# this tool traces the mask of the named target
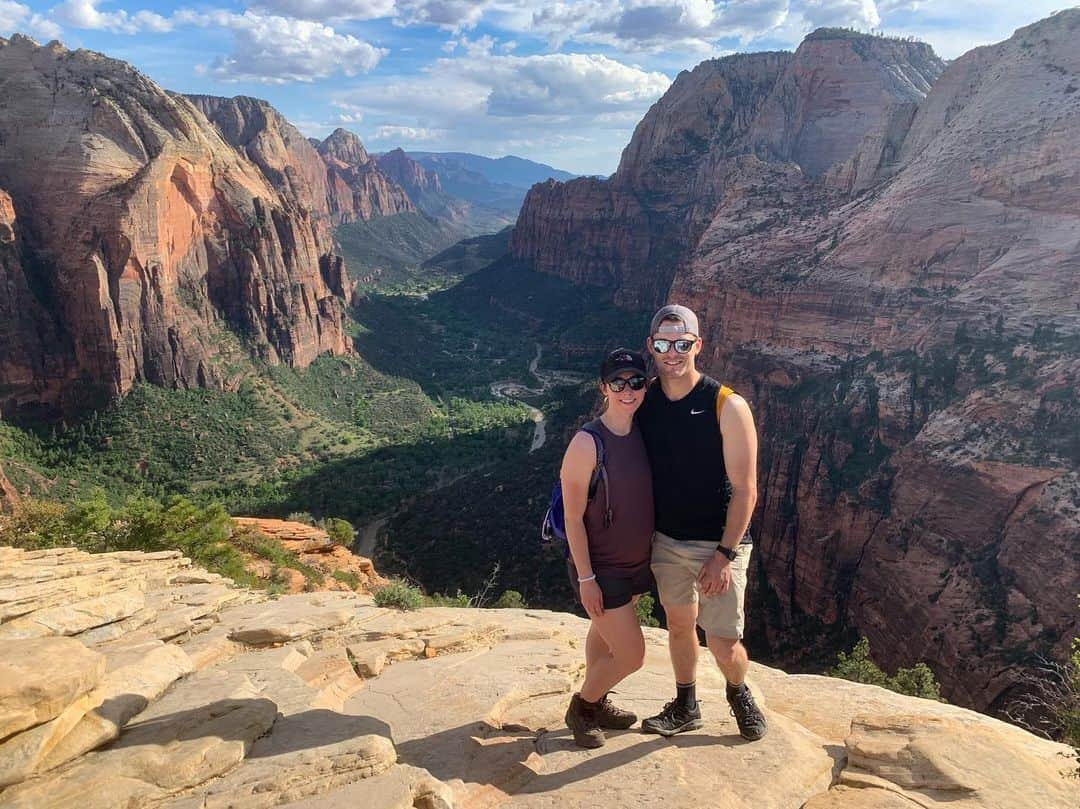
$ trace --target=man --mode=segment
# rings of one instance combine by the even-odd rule
[[[727,681],[727,699],[742,736],[750,741],[762,738],[768,725],[745,682],[749,659],[741,641],[744,625],[743,604],[752,545],[747,530],[756,501],[756,467],[757,439],[753,416],[745,400],[695,368],[702,345],[697,317],[687,306],[670,305],[661,308],[652,319],[647,346],[657,368],[658,382],[650,386],[638,415],[652,470],[656,524],[651,565],[666,614],[677,695],[658,715],[642,721],[642,731],[669,736],[704,726],[695,691],[698,650],[697,624],[704,630],[708,647]]]

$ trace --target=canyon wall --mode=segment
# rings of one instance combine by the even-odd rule
[[[951,700],[985,710],[1000,710],[1025,689],[1039,655],[1063,660],[1077,627],[1076,595],[1080,590],[1080,420],[1075,380],[1080,376],[1080,150],[1069,136],[1080,124],[1080,12],[1073,9],[1018,31],[1009,41],[968,53],[947,67],[924,45],[826,30],[810,35],[794,54],[757,54],[710,61],[681,76],[641,121],[613,178],[536,185],[525,203],[512,244],[517,261],[580,283],[609,287],[616,302],[635,309],[670,300],[694,307],[705,329],[702,365],[752,401],[761,434],[758,578],[753,595],[753,641],[787,663],[826,654],[857,631],[869,636],[876,657],[889,667],[927,659]]]
[[[76,404],[121,395],[139,380],[171,387],[230,386],[229,359],[249,351],[265,362],[305,365],[323,352],[348,352],[337,293],[346,289],[343,270],[307,185],[312,177],[293,175],[287,156],[276,163],[272,148],[250,151],[257,164],[231,146],[188,99],[167,93],[127,64],[86,50],[70,51],[56,42],[42,47],[24,36],[0,41],[0,84],[9,102],[0,113],[0,185],[9,197],[0,262],[15,318],[6,318],[0,334],[0,407],[5,414],[27,406],[69,410]],[[300,144],[285,140],[285,153],[294,155]]]

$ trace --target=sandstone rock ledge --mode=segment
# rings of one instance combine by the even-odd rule
[[[586,622],[571,615],[531,610],[428,609],[408,614],[375,607],[370,597],[353,593],[306,593],[271,599],[194,568],[177,553],[90,555],[69,549],[28,552],[0,547],[0,808],[168,807],[175,809],[288,806],[363,809],[616,806],[848,809],[853,807],[1054,808],[1080,804],[1080,782],[1067,778],[1067,749],[966,710],[901,696],[873,687],[754,666],[751,680],[770,718],[770,734],[758,744],[742,742],[726,709],[721,678],[707,666],[698,681],[708,724],[702,731],[668,740],[631,731],[611,734],[606,748],[586,752],[574,748],[560,717],[579,678]],[[645,715],[659,709],[671,690],[664,631],[647,629],[648,665],[620,688],[619,701]]]

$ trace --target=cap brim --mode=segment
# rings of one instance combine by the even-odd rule
[[[638,367],[632,366],[623,366],[609,372],[603,379],[604,382],[609,382],[620,374],[629,371],[645,376],[646,374],[644,370]]]

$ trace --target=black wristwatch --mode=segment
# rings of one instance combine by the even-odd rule
[[[719,544],[716,549],[717,552],[724,556],[730,561],[734,561],[738,554],[737,548],[727,548],[721,544]]]

